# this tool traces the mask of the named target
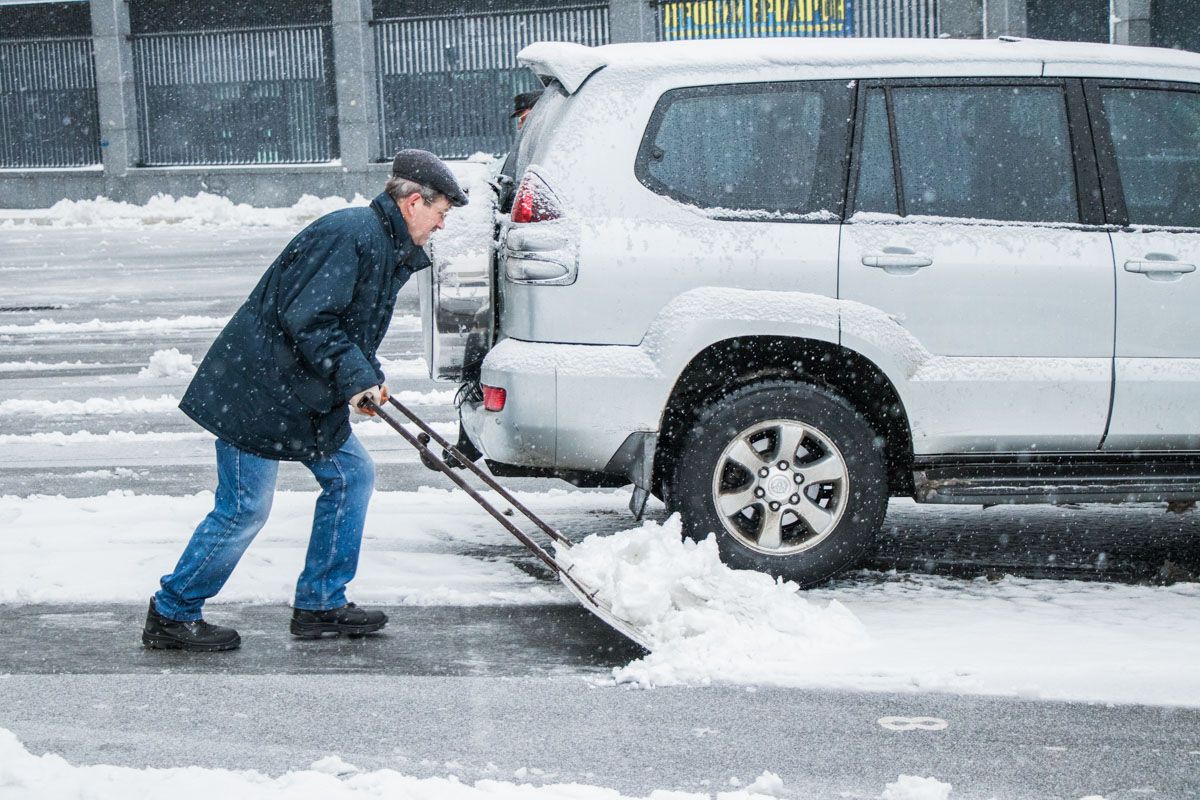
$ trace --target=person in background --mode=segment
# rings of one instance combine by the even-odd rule
[[[513,99],[513,111],[508,118],[516,120],[517,136],[510,151],[504,161],[496,180],[499,196],[499,209],[506,213],[511,210],[511,201],[516,180],[515,171],[519,137],[527,118],[543,93],[543,89],[517,94]]]
[[[524,124],[526,119],[536,103],[543,93],[543,90],[538,90],[517,94],[514,98],[514,109],[509,119],[517,119],[517,130],[520,131]]]

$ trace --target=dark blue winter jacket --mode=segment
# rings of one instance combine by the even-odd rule
[[[351,396],[385,381],[375,353],[390,323],[398,292],[411,275],[431,263],[423,250],[413,244],[396,203],[384,192],[367,207],[343,209],[319,218],[297,235],[281,253],[208,350],[179,407],[205,429],[241,449],[270,459],[307,461],[325,457],[340,448],[350,434],[348,401]]]

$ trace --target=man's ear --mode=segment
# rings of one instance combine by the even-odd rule
[[[415,207],[421,200],[421,195],[417,192],[413,192],[399,200],[397,204],[403,215],[407,216],[411,215]]]

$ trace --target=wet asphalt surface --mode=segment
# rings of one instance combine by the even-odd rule
[[[286,772],[334,752],[363,768],[392,767],[412,774],[590,783],[643,794],[660,787],[714,792],[752,781],[764,768],[780,773],[795,797],[876,797],[900,773],[934,775],[955,785],[953,797],[1200,797],[1200,711],[1087,705],[1021,699],[713,687],[645,691],[602,685],[611,669],[637,657],[639,651],[577,607],[388,608],[393,623],[378,637],[297,642],[287,634],[287,607],[221,605],[218,621],[237,626],[246,644],[237,652],[198,657],[138,647],[142,605],[7,606],[0,636],[0,727],[11,729],[34,752],[54,751],[75,762],[154,766],[198,764]],[[290,233],[274,231],[0,230],[0,309],[0,325],[27,325],[45,317],[60,322],[230,315]],[[1056,507],[927,507],[893,502],[877,548],[853,581],[891,570],[969,577],[1005,575],[1146,583],[1196,580],[1200,572],[1200,512],[1169,513],[1162,505]],[[154,352],[171,346],[200,360],[216,328],[181,332],[0,334],[0,362],[73,363],[70,367],[0,373],[0,399],[181,395],[186,379],[138,385],[133,378]],[[116,489],[163,495],[188,495],[215,485],[210,451],[133,443],[107,451],[8,444],[0,458],[0,494],[90,496]],[[0,415],[0,436],[60,431],[185,432],[196,428],[179,413],[106,418]],[[377,454],[379,490],[407,490],[441,482],[418,463],[399,442]],[[937,716],[950,722],[943,732],[884,731],[876,720],[889,715]],[[385,340],[382,355],[397,361],[422,355],[418,332],[396,330]],[[589,516],[582,534],[628,529],[629,517],[605,512]],[[313,489],[307,470],[284,468],[280,489]],[[498,554],[540,575],[534,560],[514,545]],[[448,388],[411,375],[400,388],[426,392]],[[403,292],[397,315],[418,313],[412,287]],[[558,481],[507,481],[515,489],[563,487]],[[426,407],[430,421],[452,421],[451,406]],[[79,475],[116,465],[125,472],[86,480]]]

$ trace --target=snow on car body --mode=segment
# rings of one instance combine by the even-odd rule
[[[1200,322],[1189,310],[1200,297],[1200,56],[1169,50],[1031,41],[747,40],[586,47],[557,43],[532,44],[518,57],[548,84],[518,144],[512,214],[499,227],[494,286],[476,293],[476,309],[449,315],[477,346],[430,354],[433,376],[479,380],[492,394],[462,404],[463,427],[501,475],[550,474],[582,484],[635,483],[635,511],[652,491],[681,511],[692,533],[715,532],[729,562],[812,582],[851,564],[869,545],[891,496],[909,495],[926,502],[1028,502],[1189,499],[1200,495]]]

